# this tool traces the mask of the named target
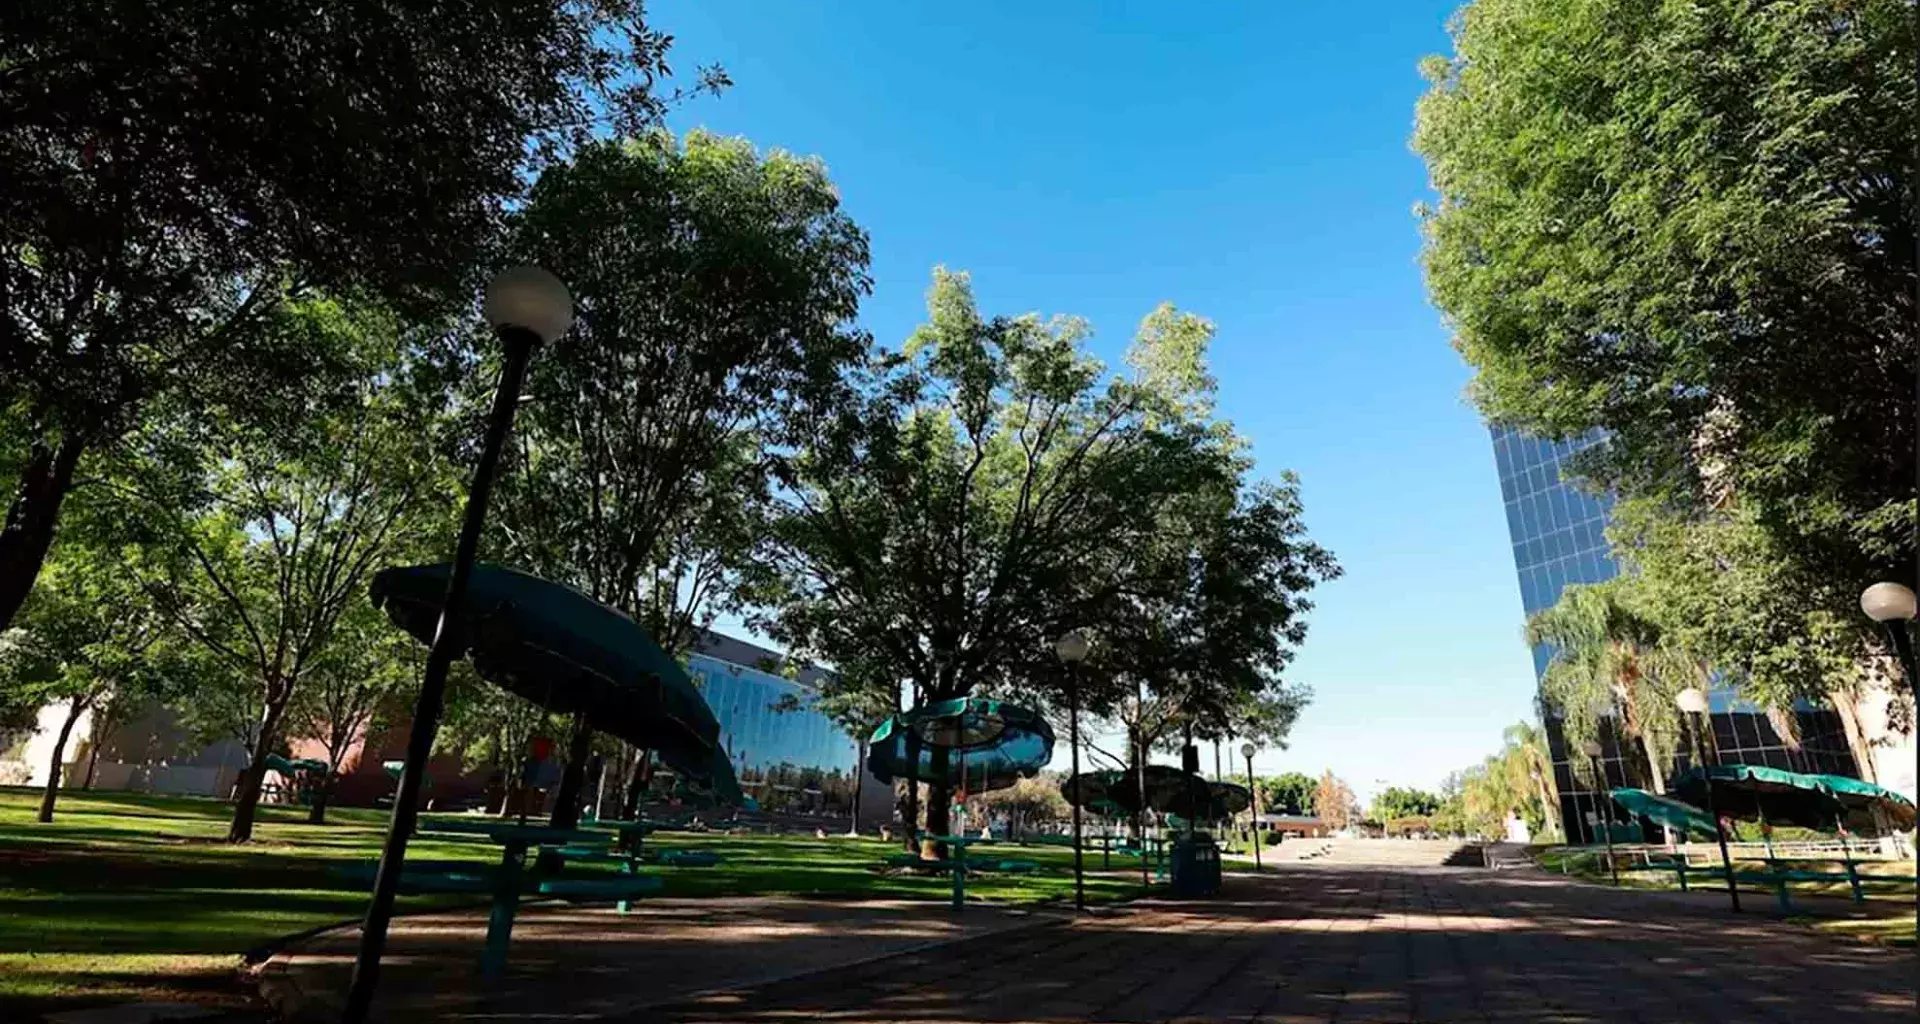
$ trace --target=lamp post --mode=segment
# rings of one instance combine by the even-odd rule
[[[1702,758],[1700,738],[1702,728],[1710,729],[1710,703],[1707,693],[1696,687],[1689,687],[1676,695],[1675,701],[1680,711],[1688,717],[1693,729],[1693,746],[1696,763],[1701,763],[1708,804],[1707,810],[1713,820],[1718,847],[1722,857],[1727,888],[1732,908],[1737,913],[1741,911],[1741,907],[1725,833],[1717,807],[1712,779]],[[1714,750],[1714,760],[1717,765],[1717,746],[1708,732],[1708,748]]]
[[[1251,804],[1253,828],[1251,832],[1257,873],[1262,870],[1260,850],[1261,846],[1259,802],[1253,768],[1253,758],[1258,748],[1251,741],[1242,745],[1241,752],[1247,764],[1248,787],[1252,798]]]
[[[1882,626],[1896,659],[1900,664],[1911,692],[1920,700],[1920,668],[1917,664],[1910,623],[1916,618],[1918,601],[1913,590],[1899,583],[1881,582],[1868,587],[1861,596],[1861,609],[1870,618]],[[1920,195],[1920,180],[1916,180],[1916,195]],[[1916,778],[1920,778],[1920,766],[1916,766]]]
[[[1582,751],[1587,757],[1594,780],[1594,804],[1605,841],[1612,884],[1617,887],[1619,883],[1618,872],[1611,840],[1611,819],[1610,808],[1603,810],[1602,795],[1607,788],[1600,759],[1604,749],[1602,744],[1596,739],[1588,739],[1582,745]]]
[[[1090,652],[1091,644],[1085,634],[1078,630],[1073,630],[1059,638],[1054,645],[1055,654],[1065,665],[1067,673],[1067,690],[1070,718],[1069,726],[1071,778],[1077,781],[1079,773],[1078,697],[1080,664]],[[1084,910],[1083,860],[1082,845],[1082,812],[1079,801],[1071,802],[1072,814],[1073,844],[1076,910]]]
[[[1861,607],[1867,616],[1882,626],[1896,659],[1900,663],[1910,689],[1920,694],[1920,667],[1916,667],[1916,657],[1909,624],[1915,619],[1917,602],[1915,592],[1902,584],[1882,581],[1866,589],[1861,598]]]
[[[572,324],[572,299],[563,283],[541,267],[524,266],[503,271],[487,283],[482,315],[498,334],[504,353],[501,375],[488,418],[482,450],[474,472],[438,624],[425,665],[389,826],[342,1017],[344,1024],[361,1024],[369,1012],[408,844],[418,818],[418,801],[437,728],[450,663],[467,653],[461,614],[499,459],[515,413],[531,356],[539,344],[557,341]]]

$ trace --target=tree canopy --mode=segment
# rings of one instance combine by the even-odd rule
[[[1730,644],[1772,685],[1811,665],[1802,655],[1834,646],[1824,632],[1838,625],[1855,651],[1870,635],[1853,602],[1869,581],[1913,578],[1915,526],[1916,223],[1909,196],[1916,177],[1915,17],[1904,0],[1707,0],[1686,5],[1627,0],[1473,0],[1454,21],[1454,56],[1431,59],[1414,142],[1428,164],[1439,202],[1424,212],[1427,280],[1476,376],[1471,395],[1489,417],[1553,439],[1605,431],[1583,468],[1674,522],[1702,525],[1728,543],[1743,535],[1798,583],[1779,599],[1742,587],[1745,612],[1718,617],[1724,637],[1766,608],[1790,665],[1768,665],[1752,631]],[[1769,571],[1747,562],[1749,579]]]
[[[652,89],[666,74],[667,37],[644,26],[637,0],[380,3],[304,7],[191,0],[74,5],[60,0],[20,0],[0,10],[0,201],[0,481],[8,507],[0,538],[0,628],[7,626],[32,586],[82,457],[115,444],[155,398],[176,397],[184,408],[216,407],[258,418],[299,397],[317,357],[271,329],[276,308],[309,293],[372,295],[416,315],[465,306],[496,246],[502,209],[523,193],[528,174],[586,138],[603,122],[631,134],[655,122],[666,99]]]

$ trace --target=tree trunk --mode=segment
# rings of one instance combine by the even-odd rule
[[[69,435],[51,450],[44,443],[34,444],[30,458],[22,469],[4,521],[0,526],[0,632],[7,629],[31,591],[55,535],[61,505],[72,484],[74,473],[85,446]]]
[[[1667,771],[1663,766],[1658,747],[1653,737],[1643,729],[1640,738],[1642,747],[1649,766],[1649,780],[1652,791],[1656,794],[1664,795]]]
[[[325,814],[332,785],[330,774],[329,779],[315,784],[311,792],[311,801],[308,818],[308,823],[314,825],[325,825]]]
[[[1859,716],[1860,689],[1857,685],[1829,690],[1828,695],[1829,702],[1838,713],[1850,751],[1855,761],[1858,777],[1865,781],[1878,784],[1879,780],[1871,744]]]
[[[277,701],[270,701],[263,712],[261,724],[249,764],[241,776],[235,798],[236,804],[227,839],[229,843],[250,842],[267,769],[266,760],[277,737],[278,727],[289,698],[283,697]]]
[[[930,771],[933,781],[929,781],[926,812],[928,833],[935,836],[947,836],[951,828],[951,810],[952,790],[945,780],[949,768],[951,752],[948,747],[936,746],[932,749]],[[947,855],[944,843],[935,844],[935,856],[944,860]]]
[[[1548,786],[1546,777],[1537,770],[1531,773],[1539,799],[1548,825],[1560,833],[1564,841],[1568,841],[1565,827],[1561,818],[1560,809],[1554,797],[1552,788]]]
[[[856,739],[856,762],[853,769],[853,793],[850,817],[850,834],[858,835],[860,831],[861,817],[861,806],[864,786],[866,751],[867,746],[866,739]]]
[[[637,820],[640,813],[641,803],[645,791],[650,782],[651,750],[642,749],[637,752],[627,786],[623,795],[621,815],[622,820]]]
[[[92,790],[94,786],[94,768],[100,767],[100,738],[94,736],[86,746],[86,775],[81,780],[81,790]]]
[[[550,821],[551,827],[569,829],[575,827],[579,821],[581,797],[585,779],[586,762],[590,754],[593,734],[584,714],[577,714],[574,721],[565,765]]]
[[[918,836],[920,815],[919,798],[919,782],[916,776],[920,747],[918,733],[908,728],[904,744],[908,771],[905,783],[906,797],[905,819],[903,823],[904,844],[907,851],[916,853],[920,851]]]
[[[67,743],[80,715],[86,711],[87,701],[77,695],[71,702],[69,711],[64,720],[51,755],[49,774],[38,815],[38,822],[51,824],[62,775],[64,753]]]

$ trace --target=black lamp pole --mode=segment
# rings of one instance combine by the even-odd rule
[[[1619,876],[1611,839],[1611,807],[1602,808],[1600,795],[1608,790],[1601,763],[1598,757],[1589,754],[1590,767],[1595,780],[1596,790],[1594,800],[1600,821],[1599,826],[1602,830],[1605,842],[1612,883],[1616,888],[1619,884]]]
[[[1727,889],[1733,911],[1737,913],[1742,910],[1734,875],[1734,870],[1721,817],[1718,812],[1713,780],[1704,763],[1702,773],[1706,789],[1708,812],[1713,819],[1718,847],[1722,857]],[[1702,747],[1700,739],[1702,729],[1711,730],[1710,716],[1706,713],[1696,713],[1694,743],[1697,757]],[[1706,747],[1712,750],[1714,765],[1718,764],[1717,744],[1708,730]]]
[[[1261,863],[1261,851],[1262,839],[1260,827],[1260,819],[1259,802],[1253,766],[1253,756],[1250,752],[1246,754],[1248,786],[1251,795],[1252,823],[1251,836],[1257,874],[1263,870]]]
[[[1077,660],[1069,660],[1067,664],[1068,674],[1068,698],[1070,714],[1070,778],[1074,780],[1076,787],[1080,785],[1078,778],[1080,770],[1078,716],[1079,667]],[[1082,843],[1082,811],[1078,799],[1071,803],[1072,815],[1075,892],[1075,910],[1084,910],[1083,858]]]
[[[505,356],[499,384],[491,407],[482,449],[469,494],[439,621],[424,670],[391,818],[342,1017],[343,1024],[362,1024],[370,1010],[408,844],[418,819],[418,802],[441,711],[446,680],[452,662],[465,654],[467,638],[460,627],[461,614],[499,460],[511,426],[532,354],[542,340],[541,334],[527,327],[500,322],[498,329]],[[540,292],[550,287],[565,291],[550,275],[525,268],[503,274],[488,291],[489,319],[493,319],[494,288],[503,284],[529,286]],[[555,335],[565,330],[563,319]],[[549,290],[540,298],[554,298]]]
[[[1920,667],[1916,667],[1916,656],[1908,621],[1904,619],[1892,619],[1881,623],[1897,660],[1901,666],[1911,691],[1920,696]]]

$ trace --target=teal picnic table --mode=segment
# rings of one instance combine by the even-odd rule
[[[481,966],[483,976],[497,976],[504,970],[529,847],[604,842],[604,834],[575,829],[564,829],[507,822],[457,822],[429,819],[422,822],[421,831],[482,836],[503,847],[501,863],[491,882],[493,900]],[[553,879],[539,882],[539,891],[545,895],[562,896],[574,895],[567,884],[572,880]]]
[[[969,845],[992,845],[996,840],[978,836],[943,836],[923,835],[921,838],[949,846],[952,851],[950,858],[952,881],[952,905],[956,910],[963,907],[965,898],[966,850]]]

